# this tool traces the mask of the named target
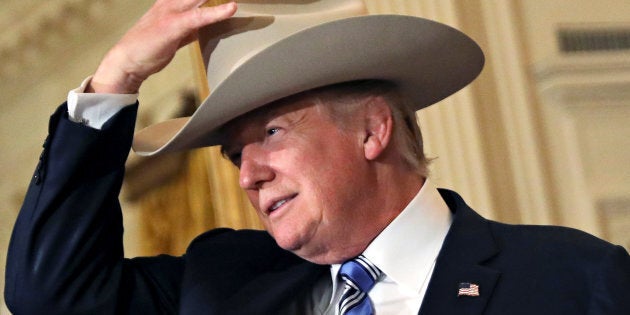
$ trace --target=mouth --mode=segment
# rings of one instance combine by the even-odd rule
[[[294,194],[277,200],[273,202],[272,202],[270,206],[266,208],[266,211],[265,211],[267,215],[270,215],[275,212],[282,208],[286,204],[297,196],[297,194]]]

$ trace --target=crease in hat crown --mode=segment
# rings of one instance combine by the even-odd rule
[[[133,148],[140,156],[220,144],[222,136],[215,131],[230,120],[270,102],[310,89],[339,82],[362,79],[382,79],[392,81],[399,85],[404,94],[417,102],[416,109],[427,106],[459,90],[477,76],[483,65],[483,54],[475,42],[462,33],[443,24],[415,17],[388,15],[368,15],[361,0],[326,0],[316,1],[282,0],[258,1],[239,3],[239,8],[234,17],[201,30],[199,36],[210,92],[191,118],[177,118],[152,125],[136,133]]]
[[[264,3],[239,3],[239,9],[233,17],[216,25],[212,25],[200,33],[200,40],[203,58],[205,64],[208,83],[211,89],[217,86],[231,73],[247,60],[262,50],[287,37],[301,30],[330,21],[368,14],[361,0],[323,0],[321,1],[293,1],[293,3],[283,3],[279,1]]]

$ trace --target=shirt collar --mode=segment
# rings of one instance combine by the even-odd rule
[[[452,221],[452,214],[434,185],[427,179],[418,193],[399,215],[378,235],[366,249],[363,254],[392,280],[405,288],[414,292],[420,292],[427,277],[430,273]],[[332,278],[336,279],[340,265],[332,265],[331,270]]]

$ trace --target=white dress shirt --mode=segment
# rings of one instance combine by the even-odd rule
[[[375,284],[369,295],[375,307],[375,314],[379,315],[408,314],[418,314],[423,299],[434,268],[437,256],[452,222],[452,215],[448,207],[431,181],[426,180],[423,186],[414,198],[398,217],[387,226],[368,247],[363,254],[385,274],[385,278]],[[331,275],[333,284],[331,301],[324,314],[329,315],[336,314],[336,306],[343,291],[343,283],[337,276],[340,265],[331,265]]]
[[[70,91],[67,98],[68,113],[71,120],[100,130],[103,124],[117,113],[123,108],[128,105],[134,104],[138,99],[138,94],[112,94],[90,93],[83,93],[92,78],[91,76],[84,80],[79,87]]]

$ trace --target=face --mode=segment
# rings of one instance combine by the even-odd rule
[[[228,140],[223,146],[223,151],[240,169],[239,181],[266,228],[282,248],[289,250],[306,259],[318,263],[331,263],[360,253],[366,245],[360,231],[368,227],[370,221],[367,201],[374,178],[370,177],[369,163],[365,158],[363,146],[365,130],[358,123],[341,126],[330,118],[324,105],[316,105],[311,97],[303,96],[289,99],[277,104],[266,106],[264,111],[255,112],[239,118],[229,124],[225,129]]]

